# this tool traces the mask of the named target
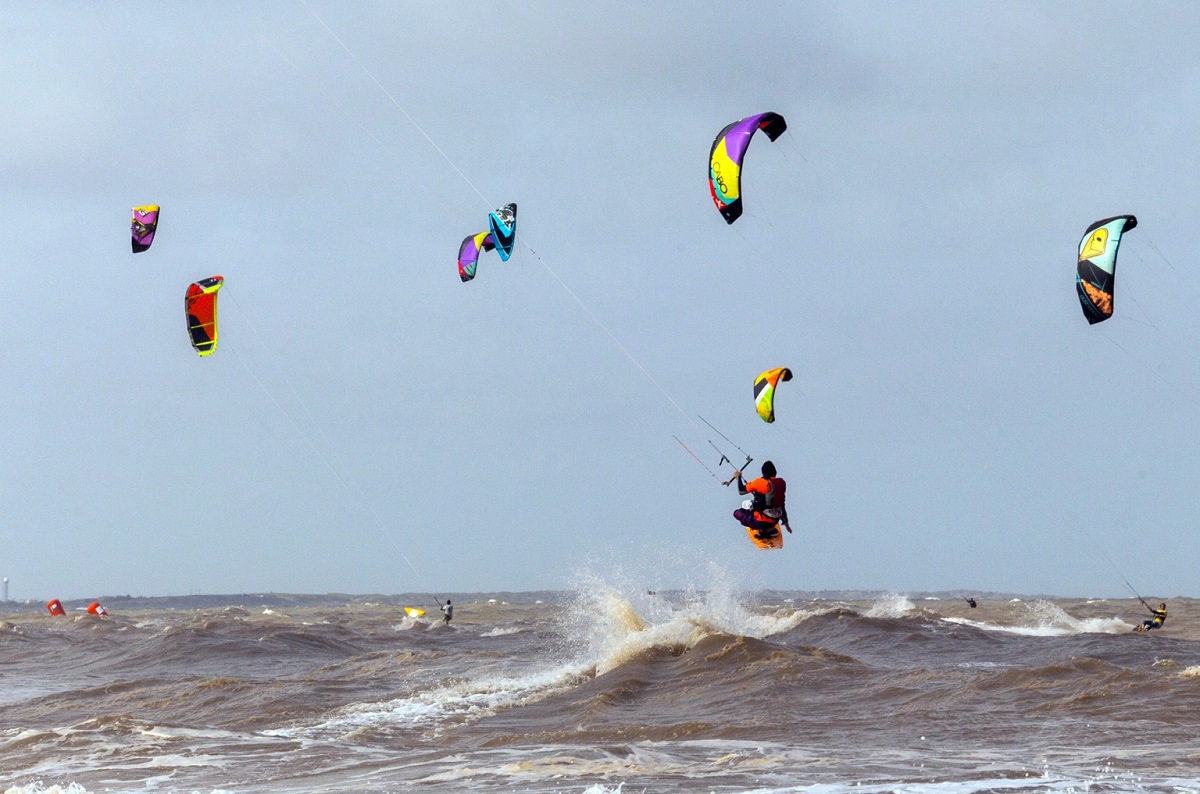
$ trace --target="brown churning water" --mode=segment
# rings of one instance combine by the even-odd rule
[[[930,792],[1199,791],[1200,787],[1200,605],[1173,599],[1165,629],[1142,634],[1130,630],[1147,615],[1135,600],[980,600],[978,610],[957,599],[921,600],[895,595],[861,601],[811,600],[799,593],[626,593],[595,580],[580,592],[510,594],[502,598],[452,595],[457,610],[449,627],[432,608],[422,619],[405,615],[402,601],[312,606],[319,598],[226,607],[139,609],[105,600],[110,616],[24,612],[0,614],[0,787],[6,791],[134,792],[503,791],[588,792]]]

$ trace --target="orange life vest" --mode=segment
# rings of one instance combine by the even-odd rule
[[[780,477],[769,478],[761,477],[747,483],[745,487],[748,493],[754,494],[754,519],[761,522],[777,522],[783,517],[786,497],[786,482]]]

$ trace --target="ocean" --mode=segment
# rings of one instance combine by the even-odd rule
[[[842,599],[805,593],[711,590],[661,592],[621,589],[595,577],[575,591],[456,596],[453,623],[443,626],[429,597],[254,597],[107,600],[108,617],[87,615],[71,603],[64,618],[27,608],[0,613],[0,792],[132,792],[567,792],[582,794],[694,792],[971,794],[989,792],[1200,792],[1200,602],[1174,598],[1165,628],[1142,634],[1130,630],[1148,614],[1136,600],[989,597],[973,609],[961,598],[892,594]],[[406,616],[405,604],[427,608],[423,617]]]

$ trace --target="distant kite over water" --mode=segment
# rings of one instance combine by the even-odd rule
[[[160,210],[159,205],[147,205],[133,208],[133,212],[131,232],[133,253],[143,252],[149,249],[153,241],[157,226]]]
[[[1138,219],[1130,214],[1099,220],[1087,228],[1079,244],[1076,287],[1082,310],[1091,325],[1108,319],[1112,316],[1114,304],[1115,270],[1118,251],[1123,233],[1136,227]]]
[[[223,277],[218,275],[195,282],[188,287],[185,298],[185,305],[188,329],[193,347],[200,356],[207,356],[214,352],[217,346],[217,291],[223,286]]]
[[[741,192],[741,169],[750,140],[756,131],[761,130],[774,142],[787,128],[785,118],[776,113],[767,112],[748,117],[725,127],[714,140],[710,154],[709,186],[713,201],[727,223],[731,224],[742,215]]]

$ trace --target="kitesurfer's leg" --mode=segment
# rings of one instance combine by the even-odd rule
[[[754,518],[754,511],[744,508],[740,508],[734,511],[733,515],[743,526],[764,533],[767,537],[771,536],[770,530],[776,527],[776,522],[763,522]]]

